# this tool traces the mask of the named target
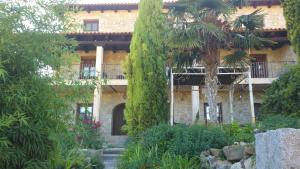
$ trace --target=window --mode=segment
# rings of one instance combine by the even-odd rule
[[[260,115],[261,117],[261,108],[262,104],[260,103],[254,103],[254,107],[255,117],[258,118],[259,118]]]
[[[84,31],[86,31],[97,32],[99,28],[99,21],[97,20],[84,20]]]
[[[210,121],[210,116],[208,103],[204,103],[204,116],[206,123],[209,119]],[[218,103],[218,110],[217,108],[218,114],[218,119],[219,123],[222,123],[223,121],[222,107],[222,103]]]
[[[77,113],[77,117],[81,120],[93,120],[93,105],[91,104],[78,104]]]
[[[95,60],[82,60],[81,62],[80,69],[81,67],[80,79],[92,79],[96,77],[96,73]]]

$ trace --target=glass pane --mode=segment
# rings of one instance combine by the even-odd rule
[[[90,73],[89,67],[84,67],[83,70],[83,75],[84,77],[88,77]]]
[[[85,107],[80,107],[80,114],[84,114],[86,110],[85,111]]]
[[[97,28],[98,28],[98,24],[96,23],[92,23],[92,31],[98,31]]]
[[[95,77],[96,75],[96,68],[94,67],[90,67],[90,75],[91,77]]]

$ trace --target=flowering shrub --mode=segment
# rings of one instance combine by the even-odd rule
[[[103,139],[101,135],[99,130],[101,126],[101,124],[99,121],[89,120],[80,120],[82,121],[78,121],[77,124],[75,131],[76,132],[77,140],[79,143],[81,148],[90,149],[98,149],[102,148],[103,143]]]

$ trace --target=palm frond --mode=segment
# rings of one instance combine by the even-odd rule
[[[197,32],[191,29],[175,29],[168,34],[168,44],[170,48],[175,48],[188,49],[192,48],[201,47],[201,43],[200,39],[197,38]]]
[[[223,60],[225,65],[229,66],[230,67],[239,67],[244,68],[250,64],[251,58],[245,51],[241,50],[237,50],[233,52],[233,53],[226,56],[225,56]]]
[[[174,49],[171,54],[172,58],[172,66],[178,69],[186,68],[187,67],[192,66],[195,62],[198,63],[201,59],[201,54],[200,54],[195,50],[188,50]]]
[[[260,49],[266,46],[271,46],[277,43],[273,41],[266,38],[263,38],[255,34],[258,34],[254,32],[255,33],[247,33],[241,34],[243,33],[238,33],[234,34],[233,41],[233,47],[241,49],[246,49],[253,48]]]
[[[248,31],[253,31],[258,29],[262,29],[264,26],[264,14],[262,14],[262,11],[263,10],[259,9],[247,15],[242,15],[236,18],[233,24],[233,28],[236,29],[244,29]]]

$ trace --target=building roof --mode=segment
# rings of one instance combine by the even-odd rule
[[[71,4],[71,6],[75,6],[80,7],[84,10],[89,11],[116,10],[137,10],[138,8],[138,2],[129,2],[117,3],[109,2],[107,3],[89,3],[75,4]],[[280,0],[249,0],[249,5],[254,7],[259,6],[265,6],[280,5]],[[172,6],[178,0],[168,0],[164,1],[164,7],[167,8]]]

